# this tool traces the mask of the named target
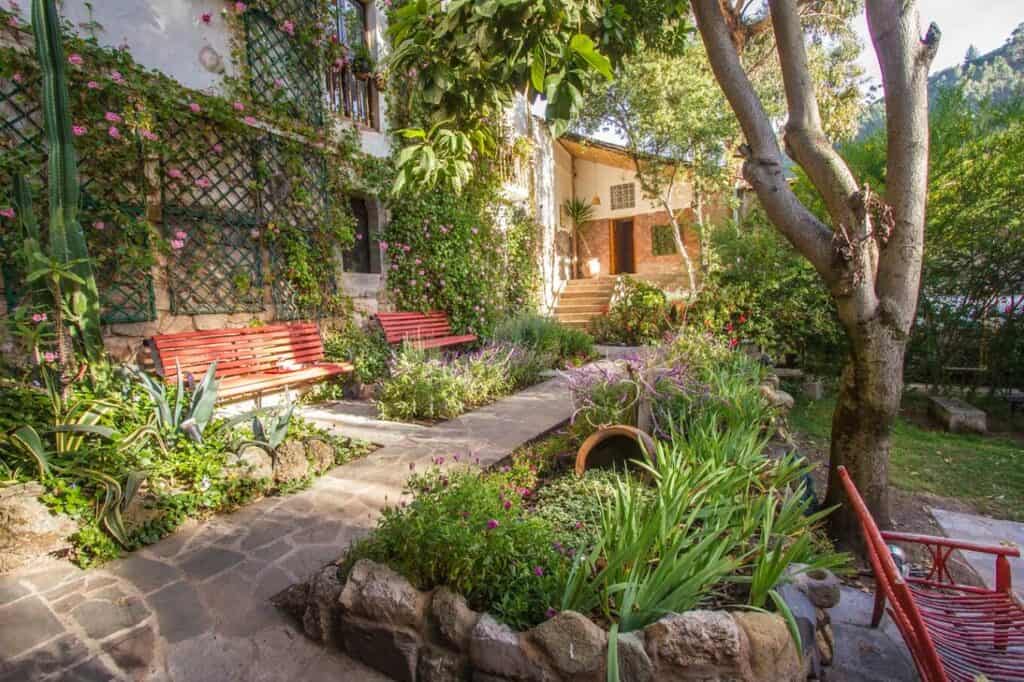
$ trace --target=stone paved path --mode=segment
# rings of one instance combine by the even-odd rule
[[[1024,550],[1024,524],[981,516],[949,511],[931,507],[930,511],[946,536],[993,546],[998,546],[1005,543],[1014,545]],[[961,552],[960,554],[991,590],[995,588],[995,556],[971,552]],[[1024,558],[1010,558],[1013,588],[1018,596],[1024,600]]]
[[[380,432],[368,440],[387,444],[364,459],[332,470],[309,489],[289,497],[265,499],[234,513],[187,525],[172,536],[100,568],[84,572],[65,562],[44,562],[0,578],[0,680],[170,680],[196,682],[280,680],[384,680],[379,674],[307,640],[268,601],[269,597],[340,556],[349,543],[372,529],[383,505],[397,502],[412,463],[426,467],[432,458],[460,453],[479,458],[483,467],[501,460],[518,446],[560,425],[571,416],[565,379],[559,377],[435,427]],[[330,426],[330,420],[309,412],[308,416]]]

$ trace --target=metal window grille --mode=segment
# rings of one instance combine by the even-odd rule
[[[625,183],[610,186],[611,204],[611,209],[615,210],[631,208],[635,207],[635,183]]]
[[[651,227],[652,233],[652,256],[658,256],[669,255],[677,253],[676,243],[673,234],[673,227],[670,225],[655,225]]]

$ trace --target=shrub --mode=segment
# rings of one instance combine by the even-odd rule
[[[327,335],[324,341],[325,358],[329,360],[349,362],[354,366],[353,378],[361,383],[370,384],[380,380],[387,376],[391,350],[381,329],[374,325],[362,327],[350,320],[340,329]]]
[[[392,361],[389,378],[384,381],[378,405],[382,418],[393,420],[431,419],[450,419],[464,412],[466,399],[463,382],[453,365],[438,357],[430,357],[424,352],[407,345],[396,353]]]
[[[636,376],[631,373],[629,365],[617,364],[611,367],[593,365],[574,371],[570,377],[569,389],[574,410],[568,429],[577,442],[581,442],[602,426],[614,424],[635,425],[637,420],[637,407],[641,394],[641,385]]]
[[[435,470],[410,478],[408,486],[414,497],[409,506],[386,509],[373,534],[353,547],[346,559],[346,568],[362,557],[390,565],[422,590],[445,585],[464,595],[472,608],[490,612],[514,628],[525,629],[544,621],[549,609],[556,605],[569,561],[555,549],[556,537],[550,522],[525,513],[521,495],[503,478],[465,469]]]
[[[562,325],[555,319],[533,313],[526,313],[508,318],[497,325],[493,335],[495,340],[508,342],[540,353],[554,355],[562,363],[584,360],[593,356],[593,338],[585,332]]]
[[[620,277],[607,315],[593,318],[590,324],[589,331],[598,342],[631,345],[641,345],[653,343],[661,339],[664,334],[676,324],[676,316],[674,310],[668,303],[665,293],[659,288],[640,280],[626,276]]]

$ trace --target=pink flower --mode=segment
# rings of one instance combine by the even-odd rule
[[[201,110],[201,106],[197,103],[192,101],[189,105],[189,109],[194,113],[199,113]]]
[[[160,138],[156,134],[148,130],[144,129],[140,133],[143,138],[149,141],[156,141]]]
[[[121,134],[119,130],[116,126],[110,126],[108,129],[108,134],[111,138],[116,139],[121,139]]]
[[[281,88],[285,85],[283,79],[279,78],[275,78],[274,80],[274,84],[275,88]]]
[[[182,171],[176,168],[170,168],[167,173],[168,176],[174,179],[183,179],[184,175]]]
[[[180,250],[185,247],[184,241],[180,240],[172,240],[171,245],[172,249],[176,250]]]
[[[95,89],[99,89],[100,85],[97,81],[95,81],[91,80],[87,82],[87,88],[95,90]]]
[[[234,101],[232,107],[237,111],[244,111],[245,107],[244,103],[243,103],[239,101]]]
[[[8,25],[13,28],[18,28],[19,24],[18,20],[15,16],[11,16],[8,20]]]
[[[489,519],[486,524],[487,530],[493,530],[497,528],[500,524],[498,520],[494,519]]]
[[[45,362],[50,363],[54,363],[57,359],[57,355],[50,351],[44,352],[44,358]]]
[[[250,234],[251,238],[256,239],[260,238],[260,232],[258,229],[254,228],[250,230]]]
[[[243,117],[243,122],[247,125],[254,127],[257,125],[257,121],[254,117],[250,116]]]
[[[242,2],[234,2],[234,8],[235,12],[240,14],[245,12],[247,8],[246,3]]]
[[[418,265],[422,264],[422,260],[420,258],[416,258],[414,262],[415,262],[416,265]]]
[[[68,56],[68,62],[73,65],[80,66],[84,61],[82,57],[77,53],[73,53]]]
[[[87,127],[82,125],[72,125],[72,131],[74,136],[79,137],[85,135],[87,132]]]
[[[44,311],[43,313],[37,313],[32,315],[32,322],[39,323],[47,321],[47,315]]]
[[[183,240],[187,238],[187,233],[182,230],[177,230],[175,233],[175,237],[180,240]]]
[[[220,154],[223,152],[223,145],[219,143],[217,143],[213,145],[212,149],[215,153]]]
[[[123,83],[124,79],[121,73],[115,69],[110,72],[110,77],[114,82],[119,84]]]
[[[202,188],[209,188],[212,184],[208,178],[204,177],[199,177],[195,182],[196,185]]]
[[[105,229],[105,223],[101,221],[95,221],[93,224],[94,229],[101,230]]]
[[[385,251],[389,248],[388,242],[384,241],[380,241],[379,244],[380,249]]]
[[[295,35],[294,34],[295,28],[294,22],[290,20],[285,20],[281,25],[281,30],[291,36]]]
[[[212,14],[209,12],[205,12],[201,14],[200,19],[204,24],[210,24],[212,19]]]
[[[105,120],[112,123],[118,123],[122,122],[122,117],[118,114],[114,112],[107,111],[104,116]]]
[[[364,237],[363,233],[357,233],[356,235],[356,239],[358,240],[362,240]]]
[[[544,574],[544,568],[541,566],[535,566],[533,570],[534,574],[538,577],[542,577]]]
[[[22,83],[24,79],[23,75],[19,72],[17,72],[12,75],[12,80],[16,83]]]

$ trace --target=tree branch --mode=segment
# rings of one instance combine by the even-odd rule
[[[866,7],[869,30],[880,65],[887,117],[887,151],[886,199],[893,212],[894,223],[887,247],[881,252],[876,290],[894,324],[901,333],[908,333],[915,313],[922,259],[927,188],[929,136],[927,81],[928,71],[941,35],[938,27],[932,24],[923,40],[919,36],[919,17],[916,0],[867,0]]]
[[[808,259],[830,287],[835,283],[839,274],[834,267],[831,245],[831,231],[804,206],[795,195],[784,177],[781,151],[772,126],[755,91],[740,62],[718,0],[693,0],[693,10],[712,69],[741,126],[748,143],[741,150],[746,159],[743,168],[744,176],[754,188],[770,219],[801,254]]]
[[[869,227],[850,202],[860,189],[852,173],[824,134],[805,47],[803,33],[795,0],[769,0],[769,3],[789,115],[784,136],[788,152],[807,172],[811,181],[822,195],[835,225],[842,225],[862,238],[868,236]]]

